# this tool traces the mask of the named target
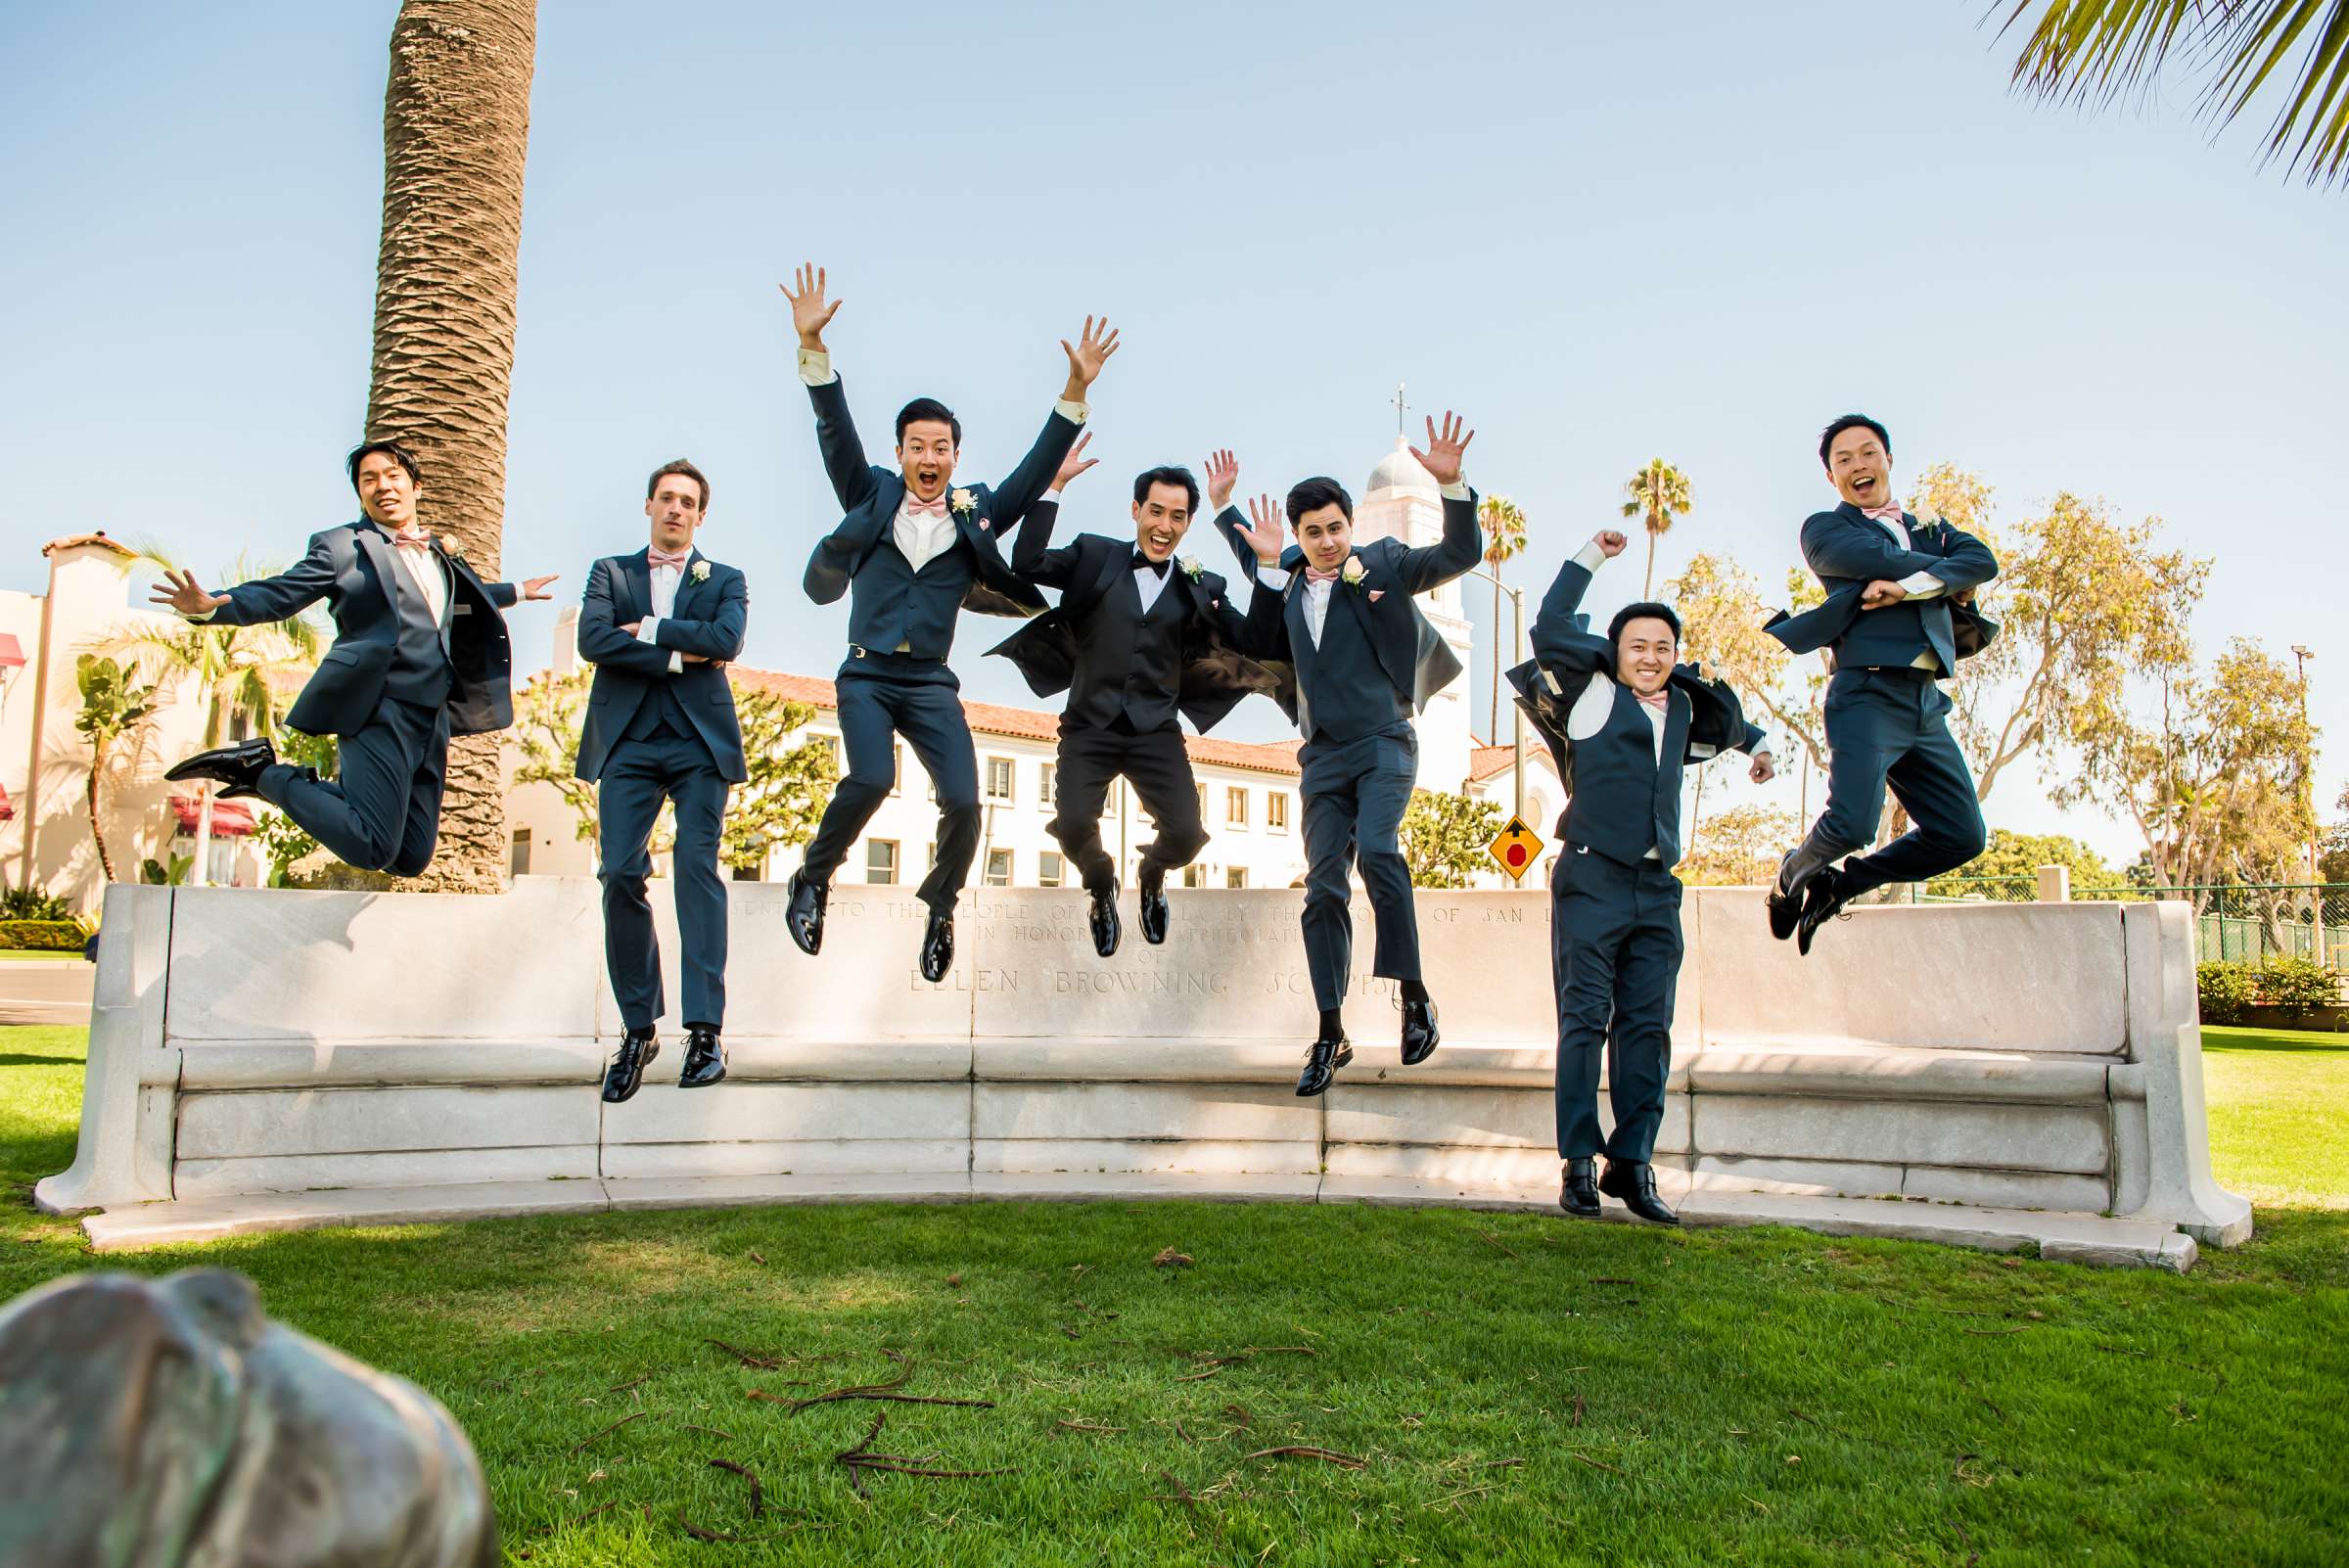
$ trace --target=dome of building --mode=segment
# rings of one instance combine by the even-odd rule
[[[1432,497],[1440,494],[1440,485],[1409,450],[1406,437],[1398,436],[1394,450],[1379,462],[1372,472],[1365,494],[1373,495],[1385,490],[1400,490],[1419,492]]]

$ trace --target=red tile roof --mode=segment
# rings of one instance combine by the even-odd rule
[[[1295,741],[1267,744],[1246,743],[1186,735],[1186,749],[1193,761],[1291,776],[1302,772],[1296,758],[1301,744]],[[964,700],[967,721],[974,732],[1051,743],[1058,739],[1058,715],[1040,711]],[[729,671],[737,682],[772,692],[782,698],[826,710],[838,710],[837,694],[832,680],[785,672],[757,669],[737,665]]]
[[[91,545],[101,546],[127,558],[136,558],[138,551],[109,536],[102,530],[94,532],[66,536],[50,541],[42,547],[42,554],[46,556],[54,552],[78,546]]]

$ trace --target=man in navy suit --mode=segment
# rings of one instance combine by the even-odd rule
[[[1676,986],[1682,956],[1680,808],[1682,769],[1732,748],[1752,755],[1751,779],[1761,784],[1775,774],[1762,731],[1746,722],[1735,695],[1691,665],[1677,665],[1681,622],[1668,604],[1638,601],[1616,613],[1604,638],[1593,636],[1579,607],[1598,566],[1626,548],[1624,534],[1604,530],[1560,569],[1532,628],[1533,661],[1509,672],[1524,707],[1549,745],[1570,796],[1556,829],[1563,850],[1552,881],[1552,958],[1557,1017],[1556,1114],[1562,1172],[1561,1207],[1575,1217],[1597,1217],[1602,1191],[1653,1223],[1680,1222],[1656,1191],[1651,1157],[1665,1107]],[[1602,1058],[1606,1064],[1614,1128],[1602,1136],[1596,1098]]]
[[[1162,945],[1168,933],[1167,874],[1192,860],[1207,842],[1195,778],[1179,720],[1185,716],[1204,734],[1251,690],[1270,690],[1276,677],[1237,651],[1247,639],[1243,618],[1228,602],[1225,580],[1176,551],[1196,512],[1200,487],[1187,468],[1151,468],[1133,481],[1132,532],[1121,538],[1087,532],[1059,547],[1048,547],[1065,483],[1094,463],[1081,455],[1088,435],[1072,449],[1047,497],[1033,506],[1016,538],[1013,568],[1033,582],[1062,590],[1061,603],[991,651],[1017,664],[1038,697],[1068,692],[1057,752],[1057,813],[1049,826],[1091,898],[1089,928],[1099,956],[1114,955],[1120,942],[1117,865],[1103,846],[1099,822],[1109,787],[1121,775],[1130,781],[1157,830],[1138,861],[1138,905],[1144,941]]]
[[[726,1074],[722,1037],[727,941],[727,888],[718,871],[719,843],[729,789],[747,778],[747,761],[725,666],[739,656],[747,623],[747,585],[742,572],[708,559],[694,544],[711,500],[707,479],[693,464],[679,458],[653,472],[648,486],[649,548],[597,561],[589,574],[577,633],[579,654],[596,668],[575,771],[598,786],[599,853],[609,972],[624,1032],[601,1092],[605,1102],[623,1103],[637,1091],[644,1068],[660,1053],[654,1024],[665,1008],[657,937],[646,890],[651,834],[665,801],[675,807],[672,881],[680,935],[687,1050],[678,1084],[687,1088],[716,1084]]]
[[[1804,557],[1827,594],[1824,604],[1800,616],[1773,618],[1770,631],[1797,654],[1828,648],[1833,669],[1823,708],[1830,761],[1827,805],[1805,841],[1784,858],[1767,905],[1773,937],[1797,936],[1806,955],[1819,929],[1854,899],[1886,883],[1924,881],[1962,865],[1983,853],[1985,829],[1969,768],[1947,721],[1953,704],[1938,682],[1954,675],[1958,660],[1985,647],[1998,628],[1971,609],[1974,591],[1999,574],[1996,558],[1984,540],[1942,522],[1922,523],[1902,509],[1891,488],[1889,438],[1883,426],[1863,414],[1847,414],[1825,428],[1819,456],[1842,500],[1835,510],[1811,515],[1800,531]],[[1833,864],[1874,842],[1888,786],[1915,826],[1877,852]]]
[[[1087,414],[1086,391],[1118,345],[1117,332],[1089,317],[1078,346],[1061,341],[1069,368],[1062,395],[1030,452],[1000,484],[948,488],[959,454],[960,422],[944,404],[925,396],[905,405],[897,418],[896,470],[869,464],[821,334],[840,306],[827,300],[824,271],[804,265],[787,294],[800,342],[799,368],[814,407],[819,449],[845,517],[817,545],[806,570],[805,590],[819,605],[851,596],[850,652],[835,680],[848,766],[790,885],[785,924],[804,952],[819,951],[830,882],[839,864],[896,783],[896,741],[901,734],[933,780],[941,808],[935,861],[917,894],[930,910],[919,970],[932,984],[944,980],[953,957],[953,907],[979,848],[982,822],[975,751],[947,658],[960,609],[1024,618],[1044,610],[1044,600],[1002,557],[1000,533],[1021,522],[1056,474]]]
[[[1308,870],[1301,927],[1319,1021],[1296,1093],[1321,1094],[1353,1055],[1341,1016],[1352,961],[1351,880],[1358,859],[1376,920],[1373,974],[1399,983],[1403,1064],[1422,1063],[1440,1042],[1436,1007],[1423,985],[1411,879],[1398,837],[1415,783],[1418,751],[1411,716],[1461,671],[1459,662],[1412,600],[1474,569],[1484,551],[1474,493],[1460,476],[1464,449],[1473,436],[1448,411],[1442,432],[1428,421],[1429,448],[1411,452],[1443,488],[1444,530],[1440,542],[1416,549],[1387,537],[1357,547],[1352,536],[1352,497],[1331,478],[1308,479],[1290,489],[1285,508],[1297,541],[1284,552],[1279,514],[1267,495],[1252,503],[1249,520],[1228,504],[1237,465],[1211,471],[1211,498],[1220,528],[1257,582],[1245,623],[1251,657],[1280,661],[1293,671],[1293,683],[1278,694],[1306,738],[1299,757]]]
[[[267,737],[197,754],[165,771],[166,779],[205,778],[222,783],[221,798],[257,797],[277,807],[338,857],[356,867],[413,877],[429,866],[435,850],[450,736],[492,732],[511,725],[510,648],[501,611],[521,600],[546,600],[553,576],[528,579],[521,585],[483,582],[460,553],[417,525],[423,486],[418,460],[396,441],[363,442],[345,462],[364,519],[313,534],[305,557],[285,573],[212,594],[189,572],[172,572],[152,597],[196,623],[235,626],[289,620],[323,598],[336,624],[336,640],[286,717],[290,728],[338,738],[339,778],[321,781],[312,769],[280,763]]]

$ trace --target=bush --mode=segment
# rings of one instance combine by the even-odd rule
[[[2248,965],[2213,959],[2197,964],[2197,987],[2200,1022],[2221,1027],[2241,1022],[2254,1000],[2254,973]]]
[[[78,921],[68,919],[0,919],[0,948],[50,950],[78,953],[86,942],[88,933]]]
[[[2328,968],[2305,957],[2270,957],[2255,974],[2258,1002],[2300,1016],[2319,1008],[2336,1005],[2342,1000],[2339,977]]]
[[[0,919],[15,921],[69,921],[74,918],[75,910],[68,901],[39,888],[21,887],[8,889],[0,895]]]

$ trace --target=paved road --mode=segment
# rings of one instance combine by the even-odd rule
[[[75,956],[55,961],[12,960],[0,961],[0,1025],[51,1024],[87,1025],[96,967]]]

